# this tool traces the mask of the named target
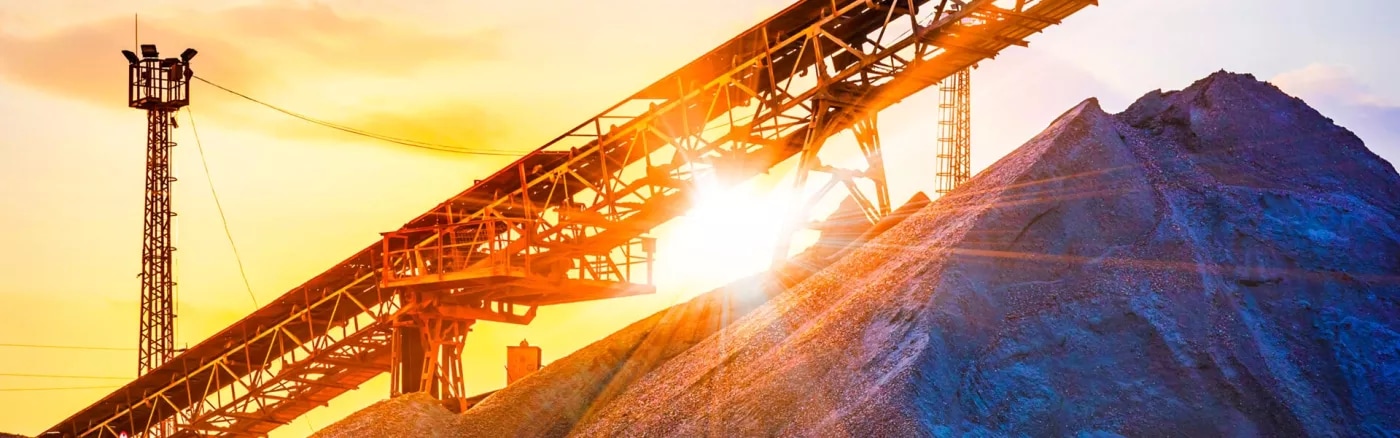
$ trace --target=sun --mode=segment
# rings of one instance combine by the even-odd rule
[[[675,291],[687,295],[702,292],[740,277],[765,270],[771,265],[778,236],[785,225],[791,203],[783,190],[762,190],[759,184],[749,183],[731,187],[701,185],[692,208],[683,216],[657,230],[658,244],[656,271],[659,290],[667,292]]]

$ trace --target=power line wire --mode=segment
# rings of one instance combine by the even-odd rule
[[[136,348],[102,347],[88,346],[74,346],[54,345],[32,344],[24,344],[0,343],[0,347],[21,348],[61,349],[80,350],[116,351],[135,351]]]
[[[524,156],[527,152],[496,149],[469,148],[457,146],[425,142],[380,134],[330,122],[312,117],[283,108],[247,95],[215,83],[199,76],[193,76],[193,78],[221,90],[279,112],[298,119],[328,128],[387,142],[407,146],[444,152],[475,155],[504,156],[511,156],[515,157]]]
[[[226,236],[236,260],[240,275],[250,298],[256,309],[260,307],[247,276],[245,268],[230,229],[210,172],[195,121],[191,108],[187,106],[186,111],[187,117],[190,121],[192,131],[196,140],[197,148],[209,188],[221,220]]]
[[[27,388],[0,388],[0,392],[10,392],[33,391],[46,391],[69,390],[81,390],[104,389],[110,389],[119,388],[116,386],[86,386],[82,387],[49,387]]]
[[[32,374],[22,373],[0,373],[0,376],[7,377],[47,378],[81,379],[117,380],[132,380],[132,377],[100,376],[68,375]]]

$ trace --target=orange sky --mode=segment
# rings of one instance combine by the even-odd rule
[[[51,1],[0,0],[0,249],[0,343],[135,347],[145,119],[124,104],[125,63],[117,51],[132,46],[131,13],[141,13],[141,38],[172,54],[190,46],[201,50],[193,65],[201,76],[297,111],[389,135],[482,148],[529,150],[785,6],[787,0],[518,2],[348,0],[330,1]],[[191,97],[208,163],[258,302],[264,304],[470,184],[511,158],[455,155],[400,148],[331,131],[282,116],[198,83]],[[1121,65],[1120,43],[1101,37],[1125,22],[1167,13],[1133,2],[1107,1],[1032,39],[1032,49],[1014,49],[974,72],[974,168],[979,170],[1042,128],[1053,117],[1087,96],[1098,96],[1111,111],[1152,88],[1178,88],[1222,66],[1267,77],[1292,70],[1300,87],[1317,82],[1307,60],[1242,62],[1236,52],[1182,60],[1168,47],[1143,46],[1141,64],[1162,66],[1149,75]],[[708,198],[694,213],[661,228],[657,295],[543,309],[533,326],[478,324],[468,341],[466,357],[469,393],[503,385],[504,346],[526,338],[543,348],[546,363],[658,309],[763,267],[769,256],[752,242],[773,224],[762,219],[785,192],[766,193],[758,188],[781,184],[776,176]],[[175,155],[179,300],[177,345],[193,344],[253,309],[223,233],[184,114]],[[895,200],[932,187],[935,94],[922,93],[880,115]],[[0,348],[0,373],[133,376],[135,352]],[[103,395],[108,389],[0,392],[0,431],[35,434]],[[387,384],[382,377],[273,434],[299,437],[387,395]],[[0,389],[117,385],[123,381],[0,376]],[[839,148],[851,144],[844,134],[829,145]],[[1365,95],[1386,102],[1390,89]],[[731,232],[748,226],[759,233]]]

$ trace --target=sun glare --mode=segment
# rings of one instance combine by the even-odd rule
[[[775,243],[789,203],[780,189],[766,194],[749,183],[735,187],[702,187],[694,205],[685,215],[668,225],[668,230],[658,238],[657,279],[671,285],[659,285],[661,290],[691,295],[721,285],[733,279],[767,269],[771,262]]]

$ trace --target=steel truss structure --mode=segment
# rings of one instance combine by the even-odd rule
[[[60,436],[111,436],[123,431],[144,431],[163,420],[175,418],[182,436],[259,436],[381,373],[392,372],[396,393],[426,390],[454,405],[461,394],[460,345],[472,322],[529,323],[538,306],[651,292],[649,264],[654,243],[643,236],[648,230],[683,213],[699,189],[708,184],[743,181],[809,149],[832,133],[855,126],[873,136],[872,114],[1014,44],[1095,2],[1091,0],[974,0],[952,13],[947,1],[802,0],[511,164],[188,351],[50,429]],[[822,103],[826,96],[844,99],[845,104]],[[878,164],[878,146],[866,155]],[[877,195],[872,205],[889,205]]]
[[[970,70],[965,69],[944,80],[940,87],[938,156],[938,176],[937,194],[946,195],[970,178],[970,139],[971,135],[970,116]]]
[[[138,361],[138,375],[144,375],[162,364],[174,355],[174,295],[172,227],[175,215],[171,203],[171,183],[175,181],[171,167],[171,150],[177,144],[170,140],[174,114],[189,103],[188,62],[194,50],[187,51],[188,57],[160,59],[155,45],[142,45],[140,57],[129,51],[123,52],[129,63],[128,106],[147,111],[146,167],[142,258]]]
[[[821,95],[813,102],[817,115],[812,122],[801,152],[794,180],[796,191],[800,197],[812,172],[830,173],[830,179],[811,198],[800,204],[787,229],[781,231],[773,256],[772,268],[776,269],[784,264],[789,256],[792,235],[798,229],[808,224],[811,208],[839,184],[845,187],[851,197],[865,214],[865,219],[873,224],[889,213],[891,208],[878,133],[876,113],[860,107],[859,95],[853,96],[848,91],[844,93]],[[826,138],[835,132],[832,128],[850,126],[867,166],[864,170],[844,169],[821,163],[818,157]],[[862,114],[861,118],[845,123],[821,115]],[[856,184],[857,178],[868,180],[873,186],[873,199]]]
[[[171,150],[176,144],[170,140],[173,110],[160,108],[146,109],[148,122],[142,258],[138,361],[138,375],[143,375],[168,360],[174,353],[174,295],[172,227],[175,214],[172,209],[171,184],[175,179],[171,173]]]

